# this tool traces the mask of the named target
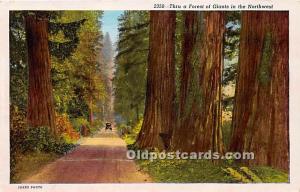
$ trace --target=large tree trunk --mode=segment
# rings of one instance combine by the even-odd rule
[[[90,126],[92,127],[94,122],[94,118],[93,107],[93,97],[90,95],[88,99],[88,103],[89,113],[89,118]],[[91,82],[90,85],[92,88]]]
[[[184,26],[183,57],[181,76],[180,99],[179,122],[172,140],[172,146],[174,150],[191,151],[206,151],[210,150],[214,151],[223,152],[221,125],[221,84],[223,60],[223,37],[225,25],[224,24],[224,12],[198,12],[190,11],[184,13]]]
[[[48,43],[48,22],[47,18],[40,18],[37,16],[30,15],[25,18],[26,26],[26,35],[28,51],[29,77],[28,102],[28,109],[27,113],[28,125],[33,127],[44,126],[48,126],[54,134],[56,134],[55,123],[55,117],[53,99],[51,76],[50,56],[49,52]]]
[[[90,126],[93,126],[94,120],[94,116],[92,107],[89,107],[89,118]]]
[[[289,164],[289,147],[288,124],[288,25],[288,12],[242,12],[242,27],[240,45],[239,67],[238,71],[233,119],[233,135],[231,145],[231,151],[246,151],[255,153],[255,159],[248,162],[251,164],[255,164],[272,166],[281,169],[288,170]]]
[[[170,137],[175,123],[174,103],[175,97],[175,63],[174,59],[175,55],[175,27],[176,13],[173,11],[150,11],[150,47],[147,77],[146,103],[143,124],[137,140],[138,146],[142,148],[151,148],[155,147],[159,149],[166,148],[168,144],[164,142],[160,135]]]

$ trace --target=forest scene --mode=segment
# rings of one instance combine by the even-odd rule
[[[10,183],[289,183],[289,178],[289,20],[289,11],[25,11],[10,11],[9,17],[10,75]],[[128,158],[128,154],[146,154],[150,154],[150,158]],[[164,153],[179,155],[174,158],[162,157]],[[253,158],[241,158],[251,153]],[[202,158],[193,158],[199,154]]]

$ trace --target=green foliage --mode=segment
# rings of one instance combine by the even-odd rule
[[[252,171],[247,167],[241,167],[240,170],[245,174],[254,182],[262,182],[262,180]]]
[[[54,95],[56,107],[56,111],[62,113],[66,113],[72,118],[80,117],[82,116],[86,118],[93,114],[89,114],[90,109],[96,113],[101,109],[96,105],[100,102],[104,102],[106,98],[106,83],[104,79],[104,75],[100,68],[100,65],[102,61],[100,56],[102,36],[100,20],[102,16],[102,11],[63,11],[57,23],[64,23],[64,29],[63,33],[56,32],[51,35],[51,39],[54,41],[65,41],[66,33],[68,37],[72,36],[72,31],[67,32],[69,28],[72,29],[80,26],[77,31],[77,35],[79,39],[78,45],[72,55],[63,61],[57,58],[52,59],[52,75],[54,91]],[[70,23],[74,24],[74,20],[78,23],[73,27],[68,27]]]
[[[288,174],[285,173],[279,170],[274,169],[269,167],[238,167],[236,166],[235,168],[229,167],[223,170],[233,177],[236,181],[246,183],[254,182],[255,183],[283,183],[288,182]]]
[[[239,52],[239,40],[241,24],[240,23],[240,18],[241,12],[237,11],[228,11],[230,12],[226,12],[225,16],[226,16],[225,36],[224,47],[224,53],[225,59],[230,60],[231,60],[237,57]]]
[[[231,11],[225,13],[225,20],[224,47],[224,62],[222,78],[222,91],[223,89],[222,98],[222,110],[228,114],[229,119],[225,118],[222,122],[222,128],[223,140],[225,148],[228,148],[230,141],[232,128],[231,124],[232,120],[232,113],[234,102],[234,94],[224,92],[224,88],[233,86],[233,90],[235,88],[237,73],[240,38],[241,22],[241,12],[237,11]],[[231,163],[232,163],[232,160],[227,160]]]
[[[27,105],[27,101],[28,79],[26,78],[28,73],[27,58],[27,53],[26,51],[27,47],[26,43],[25,32],[23,24],[23,19],[22,12],[18,11],[11,11],[9,17],[9,39],[10,47],[9,45],[10,59],[10,103],[24,110],[26,109]]]
[[[75,77],[74,78],[75,69],[74,64],[68,59],[63,60],[65,61],[60,61],[54,57],[53,59],[52,57],[52,81],[54,94],[55,108],[58,113],[65,113],[69,112],[70,108],[75,101],[76,94],[75,89],[76,81],[74,81]]]
[[[24,16],[28,15],[28,14],[46,17],[50,20],[50,48],[53,43],[60,43],[57,51],[61,57],[58,57],[64,59],[69,56],[77,46],[78,42],[78,37],[77,32],[83,23],[83,20],[78,20],[61,23],[60,18],[63,12],[61,11],[10,11],[10,74],[10,93],[11,103],[25,110],[27,101],[28,77],[27,50],[24,23]],[[71,100],[73,95],[70,89],[70,80],[66,74],[64,77],[60,76],[57,80],[55,74],[52,82],[56,82],[59,80],[66,80],[67,82],[63,83],[68,90],[60,91],[59,92],[58,87],[54,87],[55,99],[57,101],[60,112],[65,112],[67,103]],[[57,69],[63,70],[64,73],[70,69],[70,64],[66,67],[58,66],[52,63],[53,72]],[[58,32],[62,32],[64,36],[60,38],[53,38],[54,35],[58,34]],[[52,56],[53,63],[56,63],[57,58]],[[68,44],[68,47],[64,46]]]
[[[72,143],[69,143],[63,135],[59,137],[53,136],[48,127],[27,127],[26,117],[24,112],[17,107],[11,104],[10,111],[10,159],[11,179],[14,180],[16,172],[16,166],[19,162],[18,157],[21,154],[40,152],[60,154],[66,153],[68,151],[72,149],[76,146]]]
[[[77,132],[80,132],[81,127],[84,126],[89,127],[90,125],[87,119],[83,117],[79,117],[72,119],[72,124],[74,128]]]
[[[63,138],[64,137],[57,138],[51,134],[50,129],[47,127],[29,127],[22,146],[24,152],[29,152],[33,151],[40,152],[53,152],[58,154],[62,154],[65,153],[75,147],[77,145],[75,145],[71,143],[67,143]]]
[[[232,82],[235,83],[235,80],[237,72],[237,63],[239,51],[240,31],[241,26],[240,22],[241,22],[240,17],[241,13],[238,11],[230,11],[225,14],[226,18],[225,22],[226,22],[225,28],[224,41],[224,66],[222,82],[223,85],[227,85]]]
[[[240,167],[239,169],[240,171],[237,170],[231,167],[228,167],[223,169],[223,171],[224,171],[233,177],[236,181],[244,183],[262,183],[261,177],[260,179],[252,170],[247,167]]]
[[[251,168],[253,172],[261,178],[264,183],[285,183],[289,182],[289,175],[286,173],[282,171],[274,169],[269,167],[260,166],[258,167]]]
[[[74,130],[70,120],[79,117],[86,119],[91,115],[96,116],[100,109],[98,105],[106,102],[107,82],[105,75],[100,67],[102,62],[101,53],[102,34],[100,20],[102,16],[102,11],[11,11],[10,14],[10,74],[10,101],[11,105],[10,138],[11,162],[11,175],[14,176],[16,163],[20,163],[16,159],[20,154],[39,153],[48,153],[63,154],[74,147],[74,143],[79,137],[78,133]],[[55,105],[55,111],[62,115],[57,116],[56,126],[60,135],[57,137],[53,136],[47,127],[27,127],[26,116],[28,84],[28,69],[26,39],[24,25],[24,16],[29,14],[41,16],[49,19],[49,44],[51,51],[51,75],[53,87],[53,93]],[[95,131],[102,126],[102,117],[95,117],[96,120],[91,128],[89,127],[91,132]],[[89,125],[86,120],[77,123],[75,128],[78,132],[82,123]],[[92,115],[88,111],[93,111]]]
[[[90,134],[92,135],[98,132],[104,125],[103,121],[99,119],[97,119],[93,121],[92,126],[90,126]]]
[[[19,162],[18,157],[21,154],[26,154],[34,152],[41,153],[39,152],[48,153],[63,154],[71,150],[76,146],[72,143],[67,143],[63,137],[57,138],[53,136],[47,127],[40,127],[36,128],[22,128],[21,131],[17,131],[13,128],[14,130],[10,137],[10,161],[11,179],[14,180],[15,175],[17,172],[16,167]]]
[[[16,157],[18,153],[23,152],[23,142],[27,132],[26,127],[26,118],[25,113],[19,110],[17,106],[11,105],[10,108],[10,163],[11,175],[13,175],[15,171],[14,172],[14,168],[16,164]]]
[[[116,67],[115,77],[113,81],[115,88],[115,104],[114,108],[117,115],[117,124],[122,122],[126,124],[134,123],[138,121],[144,110],[146,79],[146,69],[148,56],[149,38],[149,29],[148,25],[149,21],[149,13],[145,11],[125,11],[119,20],[119,39],[117,47],[118,54],[115,59]]]
[[[271,61],[273,52],[272,45],[272,36],[270,32],[267,32],[264,38],[264,42],[263,47],[262,56],[258,71],[258,77],[259,81],[262,85],[266,85],[270,82],[271,76],[271,71],[270,73],[271,67]]]
[[[223,141],[225,148],[228,148],[230,142],[231,136],[231,121],[223,121],[222,124],[222,131]]]
[[[236,170],[230,167],[222,169],[222,170],[232,177],[238,182],[245,183],[251,183],[251,180],[247,178],[247,177],[240,173]]]
[[[61,60],[63,60],[71,56],[71,55],[75,50],[77,47],[79,42],[78,31],[87,19],[75,20],[68,22],[64,22],[60,21],[60,19],[65,12],[63,11],[54,11],[52,12],[46,12],[51,15],[56,15],[55,19],[49,19],[49,25],[48,29],[50,37],[49,42],[49,50],[51,55]],[[60,33],[63,34],[63,38],[54,39],[56,38],[50,38]],[[37,13],[34,14],[37,15]]]
[[[99,67],[100,59],[99,55],[100,53],[102,36],[100,19],[102,15],[102,11],[10,11],[10,30],[9,32],[10,38],[10,95],[11,103],[25,110],[27,106],[28,73],[27,54],[26,39],[24,25],[24,16],[30,14],[49,18],[49,35],[50,47],[57,49],[52,53],[51,61],[52,79],[54,92],[55,108],[60,113],[69,113],[70,117],[83,116],[88,116],[88,109],[93,108],[96,112],[96,103],[100,100],[104,100],[105,94],[105,84],[101,76]]]
[[[92,126],[90,123],[86,118],[82,117],[78,117],[73,119],[72,120],[72,124],[74,128],[77,132],[81,132],[80,131],[82,127],[83,126],[84,126],[89,129],[89,133],[92,135],[98,131],[99,131],[99,129],[103,127],[103,121],[101,119],[97,119],[93,121]]]
[[[138,135],[141,129],[143,121],[143,119],[140,119],[132,129],[128,130],[128,127],[126,126],[120,128],[121,132],[126,132],[124,131],[128,132],[123,135],[123,139],[124,139],[127,145],[131,145],[135,143],[137,135]]]
[[[225,66],[224,66],[222,82],[222,86],[223,85],[225,86],[231,83],[235,83],[235,81],[237,73],[237,63],[235,62],[229,62],[227,61]]]
[[[67,142],[63,137],[67,135],[71,137],[73,143],[74,139],[69,133],[68,127],[65,127],[60,134],[62,135],[58,137],[53,135],[48,127],[27,127],[26,120],[24,113],[18,111],[17,107],[15,107],[11,110],[11,114],[10,141],[11,155],[13,156],[18,153],[31,152],[35,151],[40,152],[40,151],[47,152],[53,152],[59,154],[63,154],[71,149],[76,146],[70,142]],[[67,126],[64,123],[63,126]]]
[[[221,165],[215,164],[208,160],[160,160],[158,159],[153,161],[143,160],[139,160],[137,161],[142,170],[147,171],[154,180],[155,182],[180,183],[232,183],[236,181],[224,172]]]
[[[180,183],[238,183],[236,182],[248,183],[273,182],[277,183],[288,182],[288,174],[268,167],[240,167],[236,166],[230,167],[226,167],[228,166],[226,162],[213,162],[209,160],[180,160],[176,159],[172,160],[163,160],[157,159],[152,161],[146,160],[137,160],[138,165],[142,170],[147,172],[153,178],[155,182]]]

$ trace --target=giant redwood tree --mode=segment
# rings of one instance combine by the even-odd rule
[[[28,53],[29,77],[28,100],[28,109],[27,113],[28,125],[33,127],[44,126],[48,126],[55,134],[55,119],[52,88],[51,75],[50,56],[48,42],[48,18],[42,14],[32,14],[26,16],[25,21],[26,27],[25,25],[27,43]]]
[[[224,12],[200,12],[190,11],[184,13],[184,36],[182,48],[182,58],[180,94],[179,120],[172,142],[173,149],[185,151],[205,151],[209,150],[223,152],[221,128],[221,83],[223,60],[223,38],[225,26],[224,23]]]
[[[176,13],[173,11],[150,11],[150,22],[149,57],[147,77],[146,103],[145,108],[144,119],[141,130],[137,139],[137,145],[142,148],[151,148],[155,147],[159,149],[164,149],[167,145],[166,137],[170,136],[175,124],[174,102],[175,100],[175,63],[174,59],[175,55],[175,27]]]
[[[77,47],[79,40],[77,33],[78,30],[87,19],[84,19],[67,23],[48,22],[51,20],[56,21],[60,14],[60,12],[43,11],[26,11],[22,14],[25,18],[25,28],[27,45],[28,63],[28,98],[27,115],[28,125],[32,127],[46,126],[50,128],[53,133],[56,134],[55,123],[55,118],[52,83],[50,54],[62,61],[71,55]],[[63,32],[64,36],[64,42],[56,41],[50,41],[48,37],[49,33],[53,36],[57,35],[59,32]]]
[[[231,145],[231,151],[247,151],[255,153],[255,160],[249,160],[250,164],[266,165],[281,169],[288,170],[289,164],[288,107],[288,28],[288,12],[258,12],[242,12],[242,19],[239,62],[234,110],[233,115],[233,135]]]

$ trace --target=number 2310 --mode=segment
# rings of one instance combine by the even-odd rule
[[[165,7],[164,4],[154,4],[154,8],[164,8]]]

